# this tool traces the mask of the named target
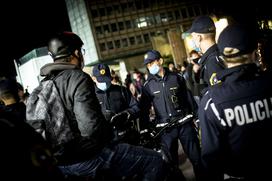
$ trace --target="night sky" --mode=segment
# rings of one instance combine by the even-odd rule
[[[2,34],[1,41],[1,59],[0,74],[4,74],[4,72],[10,71],[11,65],[14,59],[17,59],[21,57],[25,54],[37,47],[46,46],[48,40],[51,35],[57,32],[62,31],[67,31],[71,30],[64,0],[37,0],[9,1],[1,5],[2,9],[0,13],[2,22],[1,23],[1,30]]]

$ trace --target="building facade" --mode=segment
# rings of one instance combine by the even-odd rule
[[[66,0],[67,8],[72,31],[78,33],[85,43],[85,49],[87,50],[86,61],[86,65],[92,65],[99,62],[104,62],[110,64],[124,62],[128,70],[135,68],[143,67],[143,54],[149,49],[155,48],[159,50],[163,56],[172,56],[175,64],[181,63],[187,55],[181,36],[182,32],[188,29],[191,24],[193,19],[197,16],[205,14],[209,14],[212,10],[198,1],[180,0]]]

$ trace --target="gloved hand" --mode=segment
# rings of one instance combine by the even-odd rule
[[[110,121],[112,125],[116,127],[120,127],[126,125],[127,121],[128,122],[130,118],[130,113],[128,111],[124,111],[122,112],[121,112],[117,114],[116,114],[112,117]]]

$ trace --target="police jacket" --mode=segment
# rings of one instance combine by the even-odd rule
[[[209,48],[202,56],[199,61],[198,61],[201,67],[200,70],[200,84],[202,85],[201,88],[202,89],[208,86],[209,85],[213,85],[213,80],[216,73],[224,69],[225,68],[224,64],[219,56],[219,51],[216,44],[215,44]]]
[[[95,87],[95,91],[102,109],[102,111],[107,120],[111,120],[109,119],[114,115],[123,111],[127,111],[129,112],[131,116],[135,118],[139,112],[138,102],[136,100],[132,95],[130,91],[125,87],[117,85],[111,84],[109,88],[105,91],[103,91]]]
[[[259,73],[255,64],[248,64],[226,69],[218,74],[218,78],[221,82],[209,88],[207,92],[202,99],[199,108],[199,116],[201,132],[201,141],[203,165],[210,180],[222,180],[223,172],[233,176],[244,177],[250,180],[264,180],[265,176],[270,172],[265,163],[271,163],[271,140],[272,118],[272,85],[271,87],[272,78],[271,73]]]
[[[67,111],[67,114],[70,119],[70,125],[75,132],[79,133],[80,137],[68,143],[60,150],[54,150],[60,165],[74,163],[91,158],[101,151],[103,147],[111,141],[112,137],[112,129],[109,124],[105,119],[102,113],[97,97],[96,98],[94,83],[89,75],[84,72],[76,66],[68,63],[58,63],[54,62],[46,65],[41,68],[41,75],[46,76],[55,75],[55,83]]]
[[[149,110],[152,104],[154,108],[155,113],[157,122],[160,123],[167,122],[170,118],[175,117],[182,117],[191,112],[197,109],[193,110],[193,106],[190,104],[193,100],[189,91],[186,86],[184,78],[179,74],[174,72],[170,72],[169,70],[165,68],[165,74],[163,78],[157,75],[149,74],[148,78],[144,85],[141,99],[140,104],[144,110]]]

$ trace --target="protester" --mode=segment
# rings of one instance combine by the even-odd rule
[[[45,133],[59,132],[60,129],[64,130],[54,138],[64,137],[63,143],[54,148],[54,155],[63,174],[70,175],[94,178],[101,173],[106,173],[115,176],[129,176],[138,175],[143,181],[152,181],[163,180],[165,173],[163,160],[161,154],[152,150],[134,146],[127,144],[117,144],[112,142],[113,136],[113,131],[110,123],[106,121],[101,111],[101,108],[95,93],[94,83],[88,74],[82,71],[84,64],[84,55],[82,49],[83,43],[79,36],[72,32],[63,32],[51,38],[48,44],[48,49],[49,53],[55,62],[47,64],[41,68],[41,76],[45,76],[45,80],[52,77],[66,110],[68,119],[65,123],[49,123],[44,120],[47,127],[42,127],[42,124],[31,124],[34,120],[28,120],[29,123],[38,130],[45,129]],[[68,130],[70,136],[64,135]]]

